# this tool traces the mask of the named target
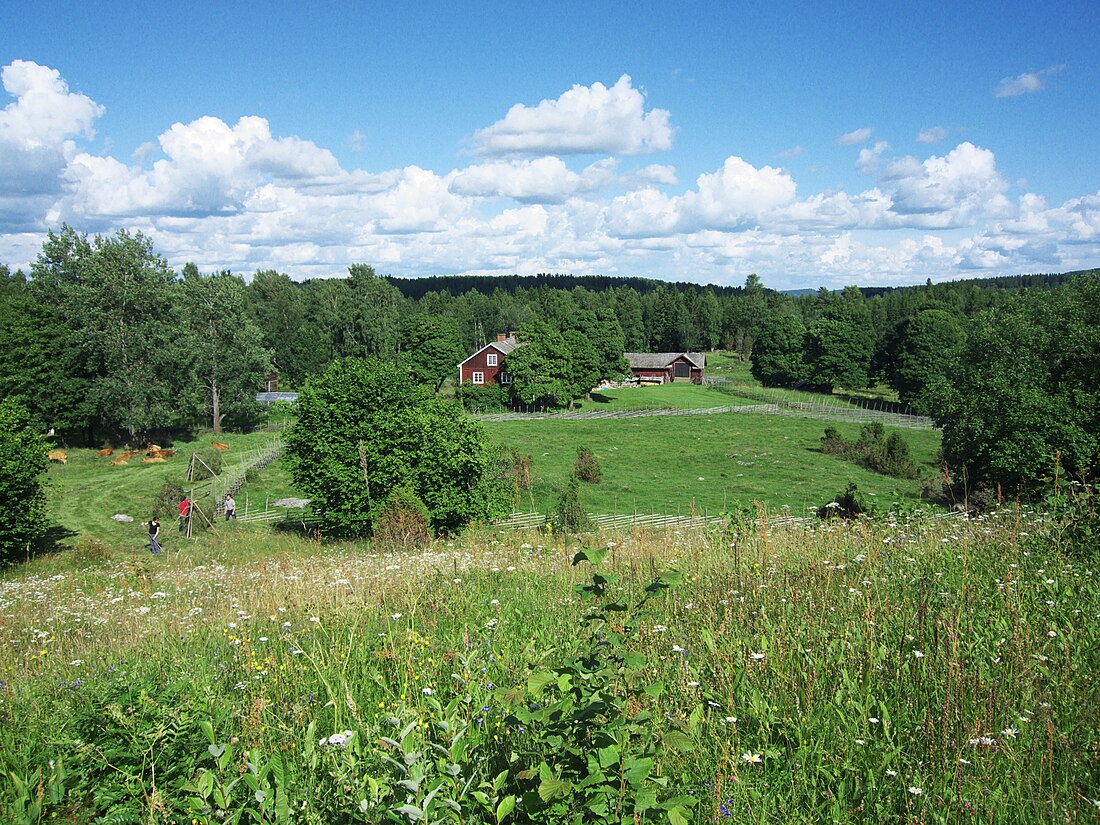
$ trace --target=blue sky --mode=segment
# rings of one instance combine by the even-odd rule
[[[0,262],[25,269],[37,254],[46,231],[64,221],[88,233],[144,231],[175,267],[192,260],[204,271],[227,268],[245,275],[271,267],[300,278],[340,275],[356,261],[393,275],[566,272],[738,284],[754,271],[772,288],[895,284],[1100,266],[1100,2],[1075,3],[840,3],[598,3],[253,4],[15,3],[0,8]]]

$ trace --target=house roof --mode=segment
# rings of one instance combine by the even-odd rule
[[[705,353],[679,352],[664,353],[623,353],[632,369],[665,369],[674,362],[682,358],[687,360],[699,369],[704,369],[706,360]]]
[[[507,338],[503,340],[498,340],[490,342],[473,353],[465,359],[459,365],[460,367],[468,361],[490,348],[495,349],[503,355],[507,355],[516,349],[517,347],[522,346],[522,342],[517,342],[515,338]]]

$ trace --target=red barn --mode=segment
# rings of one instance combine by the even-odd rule
[[[495,384],[506,385],[512,383],[511,378],[506,371],[505,359],[508,354],[521,345],[516,340],[513,332],[508,334],[499,334],[497,340],[486,345],[459,364],[459,383],[471,383],[479,385]]]
[[[623,353],[630,366],[631,372],[635,380],[646,383],[667,383],[675,381],[697,383],[701,383],[705,370],[706,358],[705,353],[675,352],[673,353]]]

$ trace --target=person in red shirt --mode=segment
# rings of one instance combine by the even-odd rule
[[[183,532],[190,512],[191,502],[186,497],[179,503],[179,531]]]

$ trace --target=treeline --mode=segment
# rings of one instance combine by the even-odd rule
[[[754,274],[736,289],[631,279],[555,275],[404,280],[378,277],[369,265],[353,264],[346,277],[295,282],[282,272],[260,271],[247,280],[228,272],[201,274],[193,263],[174,273],[140,233],[90,238],[66,226],[49,235],[28,276],[0,267],[0,395],[17,398],[37,420],[71,443],[143,439],[189,426],[247,426],[257,418],[254,396],[269,371],[276,371],[283,389],[298,389],[337,359],[371,357],[397,365],[436,390],[457,376],[457,363],[501,333],[518,332],[527,343],[509,360],[513,394],[527,404],[544,398],[563,405],[625,368],[620,352],[734,351],[765,385],[856,390],[882,382],[896,389],[902,402],[935,418],[943,428],[946,459],[972,466],[976,478],[1033,481],[1056,449],[1064,466],[1078,472],[1096,465],[1096,386],[1100,386],[1095,298],[1098,272],[939,283],[881,291],[852,288],[790,296],[766,288]],[[1033,423],[1023,441],[1008,434],[1000,423],[1025,416]],[[1015,462],[1000,453],[1005,443],[1026,460]],[[1000,420],[975,423],[981,413]]]
[[[28,278],[0,266],[0,395],[18,402],[40,426],[66,443],[89,444],[124,441],[133,445],[204,424],[219,433],[223,425],[249,426],[260,412],[255,396],[271,366],[270,354],[249,311],[243,280],[226,272],[204,277],[191,265],[178,276],[155,251],[147,238],[122,231],[110,238],[88,238],[67,227],[48,236]]]

